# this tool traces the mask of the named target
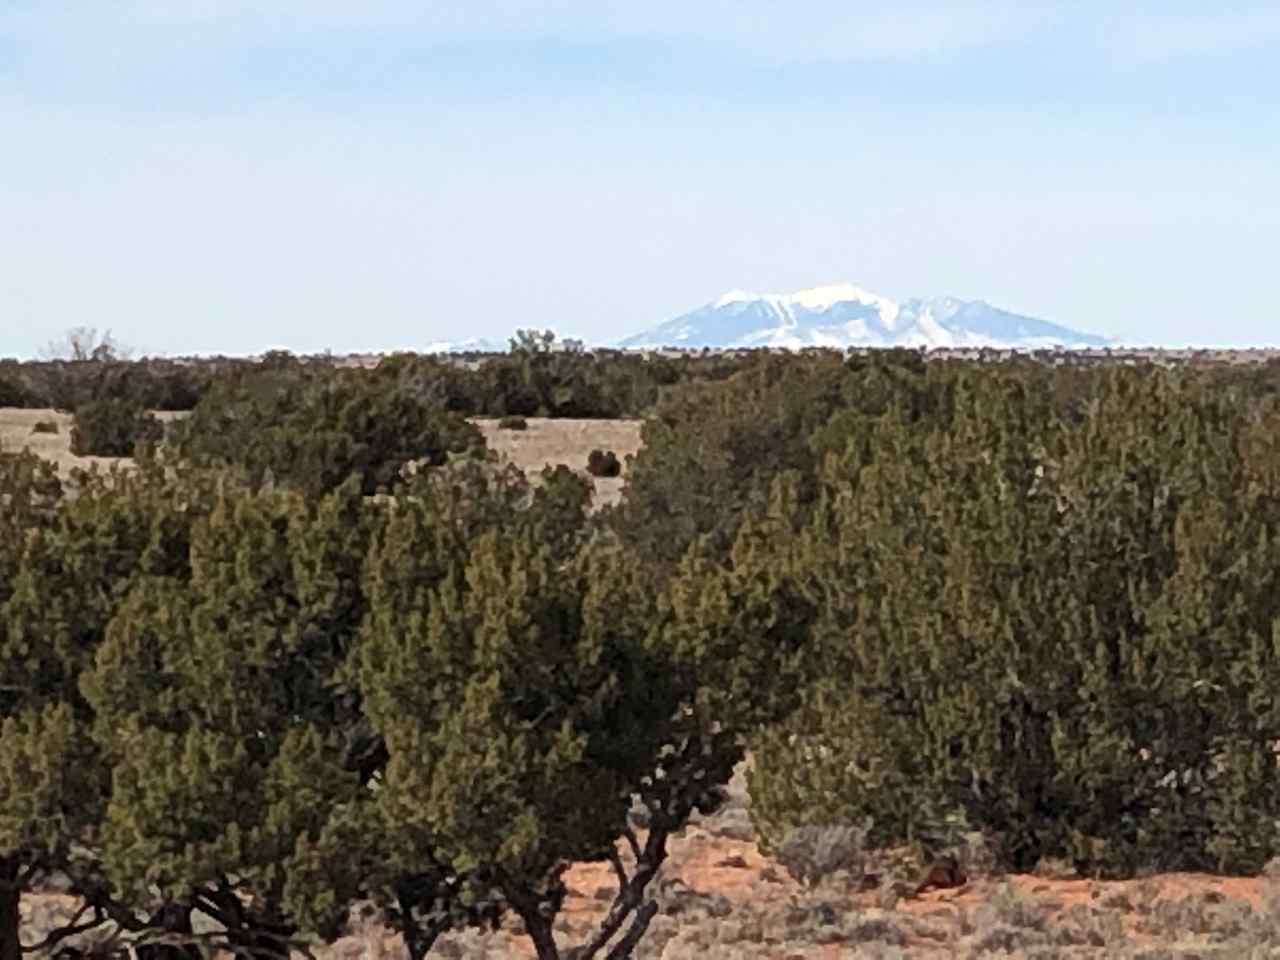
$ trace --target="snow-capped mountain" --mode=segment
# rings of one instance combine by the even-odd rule
[[[428,344],[422,349],[422,353],[433,354],[458,353],[507,353],[509,343],[486,338],[478,337],[457,341],[439,341]]]
[[[622,348],[686,347],[690,348],[769,347],[781,348],[824,347],[1003,347],[1024,349],[1097,347],[1109,345],[1109,340],[1034,318],[1003,311],[982,301],[962,301],[954,298],[910,299],[900,303],[851,284],[834,284],[788,294],[754,294],[735,290],[700,308],[617,343]]]

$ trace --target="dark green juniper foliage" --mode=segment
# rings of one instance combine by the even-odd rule
[[[190,410],[218,368],[248,364],[252,361],[209,360],[197,365],[170,360],[150,359],[128,362],[116,359],[94,361],[59,360],[21,363],[11,360],[0,360],[0,406],[34,409],[49,408],[72,411],[93,400],[109,396],[130,398],[149,410]]]
[[[157,419],[148,412],[139,400],[125,396],[105,396],[87,401],[76,407],[70,442],[71,453],[79,456],[127,457],[133,455],[138,445],[148,446],[156,442],[163,436],[163,428]]]
[[[420,358],[395,358],[370,374],[278,356],[220,373],[164,462],[144,457],[133,474],[78,474],[66,499],[57,476],[30,456],[0,455],[0,960],[16,960],[19,899],[53,871],[66,873],[91,925],[115,920],[131,943],[188,941],[262,958],[341,934],[353,904],[372,900],[419,960],[443,931],[519,914],[542,960],[562,956],[554,927],[570,862],[610,860],[619,881],[607,918],[572,955],[628,957],[658,908],[648,888],[690,813],[715,810],[734,766],[753,743],[752,812],[767,847],[798,825],[872,822],[869,844],[933,843],[957,822],[996,836],[1007,867],[1065,855],[1089,873],[1123,874],[1146,866],[1252,871],[1277,852],[1280,630],[1280,423],[1270,372],[1242,374],[924,362],[919,355],[649,359],[592,355],[533,335],[477,370]],[[592,520],[589,483],[561,466],[532,483],[479,457],[478,435],[456,412],[572,414],[658,401],[623,507]],[[136,402],[127,365],[83,362],[99,371],[75,381],[96,402]],[[627,824],[636,799],[651,825],[643,845]],[[221,933],[195,937],[191,914],[217,919]],[[636,377],[611,391],[609,370]]]
[[[644,447],[631,465],[621,505],[610,512],[610,522],[639,562],[651,565],[659,575],[667,575],[697,537],[709,536],[708,546],[722,556],[728,553],[739,525],[750,509],[763,509],[772,479],[781,472],[797,471],[802,481],[799,494],[802,503],[812,497],[813,471],[829,445],[822,430],[837,414],[845,425],[875,419],[891,408],[905,410],[910,417],[921,414],[936,402],[938,367],[925,368],[919,354],[905,351],[844,359],[836,351],[817,351],[796,357],[763,354],[746,363],[723,383],[694,381],[672,389],[643,428]]]
[[[653,645],[654,597],[614,551],[580,552],[576,536],[585,520],[586,486],[566,473],[533,492],[452,483],[445,474],[395,500],[375,543],[366,575],[370,611],[359,653],[359,683],[368,714],[386,741],[389,760],[377,783],[375,824],[384,832],[387,874],[380,895],[407,930],[415,956],[458,918],[428,896],[413,904],[415,881],[444,879],[472,920],[508,907],[521,916],[541,958],[560,956],[552,928],[565,893],[561,875],[573,861],[613,859],[622,885],[613,912],[580,956],[593,956],[630,924],[621,941],[635,943],[654,913],[643,892],[663,859],[666,830],[654,831],[629,877],[615,853],[615,843],[627,833],[627,811],[645,776],[652,773],[674,712]],[[484,523],[482,517],[497,508],[502,524]],[[529,503],[522,507],[508,499],[514,491]],[[570,483],[579,484],[578,497],[566,495]]]
[[[1002,411],[1022,401],[1019,385],[959,384],[951,421],[932,429],[891,415],[878,424],[868,445],[851,443],[844,456],[827,459],[823,487],[812,521],[794,543],[790,564],[822,613],[815,625],[813,654],[829,667],[803,710],[785,727],[770,732],[757,755],[753,811],[768,842],[778,842],[805,800],[804,822],[857,822],[870,815],[878,842],[914,838],[927,823],[956,803],[983,806],[982,823],[1018,832],[1027,806],[1049,802],[1008,791],[1049,781],[1044,754],[1047,731],[1038,729],[1024,699],[1032,692],[1049,700],[1055,694],[1040,684],[1038,652],[1003,609],[1029,587],[1019,567],[1022,551],[1034,552],[1044,503],[1033,493],[1034,465],[1020,453],[1023,439],[1042,429],[1045,413],[1007,419]],[[985,764],[1023,767],[1023,775],[983,776]],[[794,750],[794,779],[773,765]]]
[[[455,926],[495,922],[507,908],[520,914],[542,958],[560,956],[552,929],[564,892],[561,874],[575,860],[612,859],[621,883],[612,911],[578,955],[628,955],[657,909],[645,890],[665,858],[665,843],[695,808],[711,810],[739,752],[734,735],[712,729],[706,714],[678,708],[691,689],[674,683],[656,593],[620,553],[601,544],[587,548],[589,486],[566,468],[546,472],[537,487],[489,465],[463,462],[419,476],[394,499],[368,500],[350,483],[315,503],[290,490],[255,491],[229,477],[199,492],[200,508],[185,512],[185,563],[139,563],[136,576],[111,592],[111,614],[82,679],[94,743],[111,780],[103,784],[97,846],[106,887],[114,898],[146,910],[172,903],[184,928],[189,910],[214,918],[226,929],[219,942],[245,956],[276,956],[304,938],[334,938],[354,901],[370,897],[403,933],[413,956],[423,956],[440,933]],[[643,847],[629,831],[626,817],[636,794],[655,812]],[[175,511],[152,502],[153,522],[165,530]],[[614,848],[629,842],[636,862],[626,868]]]
[[[554,335],[519,330],[507,354],[460,359],[399,354],[383,359],[374,375],[426,403],[471,416],[501,417],[612,418],[643,415],[656,402],[661,388],[685,377],[705,376],[721,364],[688,359],[679,363],[620,351],[586,351],[572,340],[557,344]]]
[[[9,407],[22,408],[28,406],[29,394],[22,384],[20,378],[9,370],[0,368],[0,408]]]
[[[516,395],[526,399],[510,412],[528,415],[563,417],[599,416],[603,405],[597,381],[589,376],[590,362],[584,363],[585,355],[581,342],[563,341],[557,344],[553,331],[518,330],[510,342],[509,357],[497,369],[516,385]],[[621,415],[623,411],[617,410],[613,415]]]
[[[189,568],[137,575],[120,603],[82,687],[95,712],[95,740],[112,768],[112,788],[100,833],[103,855],[114,889],[136,901],[158,888],[162,899],[192,907],[225,925],[227,945],[245,956],[281,956],[298,929],[333,932],[351,896],[340,862],[315,862],[325,840],[346,825],[363,798],[359,765],[350,763],[351,737],[359,732],[355,703],[337,688],[337,675],[363,613],[358,573],[370,525],[368,507],[352,481],[315,503],[290,490],[254,494],[230,482],[211,496],[207,512],[190,522]]]
[[[338,370],[304,364],[287,356],[274,357],[260,369],[243,371],[215,382],[188,418],[173,427],[171,441],[177,457],[206,465],[240,465],[255,485],[271,480],[319,496],[337,487],[351,475],[358,476],[360,488],[366,495],[402,484],[412,463],[438,467],[452,456],[483,456],[484,443],[477,429],[457,415],[429,405],[366,371]]]
[[[1062,545],[1058,561],[1072,584],[1073,607],[1063,610],[1064,649],[1080,682],[1080,703],[1055,729],[1062,776],[1077,794],[1067,822],[1070,853],[1086,866],[1123,871],[1143,866],[1256,872],[1276,851],[1274,824],[1280,812],[1273,747],[1280,736],[1274,681],[1280,661],[1280,457],[1276,457],[1276,407],[1272,400],[1259,407],[1231,391],[1202,389],[1171,374],[1140,376],[1116,372],[1082,428],[1071,435],[1061,457]]]
[[[593,476],[611,478],[620,476],[623,467],[614,452],[595,449],[589,454],[587,462],[587,472]]]
[[[81,674],[90,665],[123,584],[138,571],[166,569],[180,548],[166,519],[166,500],[174,491],[162,489],[157,472],[145,469],[135,474],[82,474],[75,478],[78,494],[74,500],[59,499],[60,484],[52,471],[26,456],[0,461],[0,691],[0,895],[0,956],[14,960],[18,946],[15,910],[20,896],[55,871],[66,873],[92,912],[79,919],[96,926],[116,912],[102,885],[102,868],[92,841],[99,831],[108,787],[108,770],[90,738],[91,710],[77,690]],[[49,946],[81,927],[78,921],[53,933]]]
[[[1021,384],[984,376],[962,388],[950,423],[912,425],[895,416],[878,425],[869,444],[851,442],[845,457],[826,463],[818,505],[807,530],[776,557],[822,609],[810,642],[830,669],[794,717],[760,737],[752,807],[766,842],[776,843],[791,824],[875,819],[878,842],[913,841],[949,814],[998,834],[1009,866],[1025,868],[1043,856],[1070,855],[1082,871],[1123,874],[1143,865],[1250,872],[1274,854],[1279,772],[1272,753],[1280,728],[1272,703],[1280,623],[1278,470],[1274,408],[1251,408],[1241,397],[1199,390],[1193,380],[1157,370],[1108,371],[1082,415],[1065,420]]]

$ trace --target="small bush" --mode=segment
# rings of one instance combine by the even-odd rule
[[[524,417],[516,415],[502,417],[498,423],[498,428],[502,430],[508,430],[523,431],[528,429],[528,425],[527,421]]]
[[[19,383],[5,376],[0,376],[0,407],[20,408],[28,405],[26,393]]]
[[[1051,911],[1049,903],[1025,896],[1007,883],[1001,885],[979,910],[980,920],[985,922],[987,926],[997,927],[1001,926],[1023,930],[1045,931],[1049,920]]]
[[[1077,946],[1098,948],[1121,945],[1127,940],[1123,916],[1126,911],[1104,905],[1102,909],[1077,902],[1065,910],[1054,921],[1049,931],[1053,940],[1059,946]]]
[[[810,888],[815,887],[823,878],[842,870],[861,876],[865,839],[870,828],[870,823],[863,826],[835,825],[819,825],[798,827],[789,831],[775,857],[792,878]]]
[[[599,477],[614,478],[620,476],[622,468],[621,464],[616,455],[613,451],[603,451],[596,449],[589,454],[587,465],[587,470],[592,476]]]
[[[1079,873],[1072,861],[1062,857],[1042,856],[1037,861],[1031,873],[1037,878],[1047,880],[1071,880],[1079,878]]]
[[[745,842],[753,842],[757,837],[748,811],[740,808],[731,808],[721,812],[706,822],[705,828],[711,836]]]
[[[59,427],[56,421],[48,420],[37,421],[33,426],[32,434],[59,434]]]
[[[72,453],[78,456],[126,457],[133,455],[136,443],[156,443],[163,435],[163,426],[138,403],[123,398],[103,398],[83,404],[76,409],[70,444]]]

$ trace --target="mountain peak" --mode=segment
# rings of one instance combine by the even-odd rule
[[[722,294],[717,300],[714,301],[713,306],[717,309],[737,303],[749,302],[762,299],[760,295],[741,290],[735,289]]]
[[[822,285],[789,293],[754,293],[739,289],[728,291],[715,300],[712,306],[719,308],[739,303],[760,302],[771,302],[781,305],[798,306],[811,310],[826,310],[839,303],[852,302],[875,304],[892,302],[887,298],[854,284],[841,282]]]
[[[1049,322],[1000,310],[983,300],[965,301],[950,297],[906,300],[901,304],[852,283],[839,282],[783,294],[757,294],[735,288],[706,305],[642,333],[619,341],[620,347],[686,347],[691,348],[778,347],[782,348],[825,347],[989,347],[1035,349],[1057,346],[1076,347],[1107,345],[1108,340]]]
[[[847,302],[877,304],[888,304],[893,302],[888,299],[851,283],[834,283],[799,291],[789,295],[788,299],[794,303],[812,310],[826,310],[838,304]]]

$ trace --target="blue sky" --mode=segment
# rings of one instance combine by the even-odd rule
[[[73,325],[95,325],[147,354],[386,350],[536,326],[600,341],[642,330],[734,289],[789,290],[845,279],[893,297],[955,294],[1135,343],[1280,345],[1276,260],[1280,240],[1280,4],[1091,2],[778,1],[436,0],[0,0],[0,355],[29,355]]]

